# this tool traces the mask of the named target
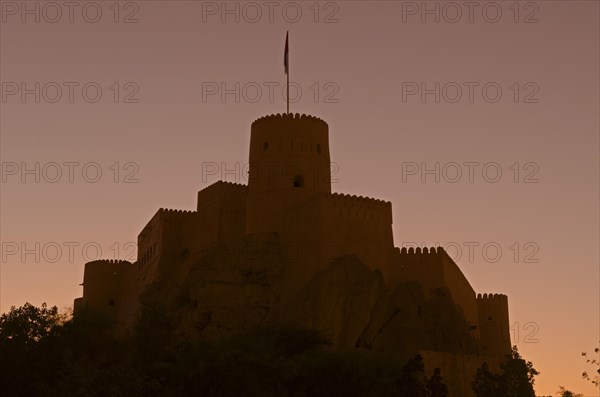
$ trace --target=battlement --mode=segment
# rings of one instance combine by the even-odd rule
[[[391,209],[391,202],[386,201],[373,198],[353,195],[338,193],[318,193],[312,198],[298,207],[297,210],[313,207],[315,202],[319,202],[323,204],[325,208],[342,217],[346,217],[362,219],[369,219],[380,220],[382,217],[391,223],[392,219]]]
[[[404,247],[402,249],[395,247],[396,254],[405,255],[411,255],[430,254],[428,255],[435,254],[437,255],[445,253],[445,250],[441,247],[423,247],[425,248],[417,247],[416,249],[413,247],[408,248]]]
[[[273,114],[261,117],[257,119],[252,123],[252,127],[259,124],[266,122],[272,121],[289,120],[302,120],[311,121],[323,124],[327,126],[327,123],[322,119],[311,115],[295,113],[296,114],[290,113],[285,113],[281,114]]]
[[[501,301],[507,300],[507,295],[494,293],[496,294],[489,293],[491,294],[483,293],[485,294],[478,293],[476,299],[479,300],[487,301],[494,300],[503,300]]]
[[[224,181],[223,181],[218,181],[198,191],[197,198],[197,211],[200,211],[207,206],[213,205],[218,202],[226,208],[230,205],[225,205],[225,203],[232,203],[232,200],[238,203],[242,202],[245,207],[245,199],[248,193],[248,185]],[[234,208],[238,208],[240,206],[235,204]]]
[[[325,194],[327,198],[331,198],[334,205],[349,206],[366,206],[376,208],[391,208],[391,202],[373,198],[339,193],[333,193],[329,194]]]
[[[97,260],[91,261],[86,263],[86,267],[88,265],[92,265],[113,264],[126,264],[131,265],[132,263],[128,261],[124,260],[114,259],[99,259],[101,260]]]
[[[163,220],[170,221],[174,221],[179,222],[190,218],[197,214],[197,211],[174,209],[160,208],[157,212],[158,218]]]
[[[198,191],[200,192],[197,193],[212,191],[212,190],[222,188],[234,190],[247,191],[248,187],[248,186],[244,184],[231,182],[220,180],[219,180],[204,188]]]
[[[133,263],[123,260],[105,259],[107,260],[95,260],[86,263],[84,267],[84,280],[83,282],[84,288],[89,286],[89,280],[97,279],[98,277],[103,278],[117,279],[120,280],[122,275],[129,270],[133,268]]]
[[[324,161],[329,166],[328,124],[318,117],[302,114],[276,114],[259,118],[252,123],[251,130],[250,162],[251,166],[250,172],[253,173],[252,166],[265,161],[279,163],[281,167],[290,167],[297,163],[297,167],[310,168],[306,161],[306,156],[310,156],[312,160],[319,162]],[[291,152],[295,155],[290,158]],[[317,165],[312,163],[311,167]]]
[[[109,264],[116,264],[125,263],[131,265],[131,262],[127,261],[123,259],[97,259],[93,261],[91,261],[86,263],[86,265]]]
[[[174,209],[160,208],[157,213],[163,214],[174,215],[172,214],[181,215],[189,215],[197,213],[195,212],[197,211],[186,210]]]

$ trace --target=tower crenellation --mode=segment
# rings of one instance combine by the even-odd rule
[[[413,247],[401,247],[403,248],[395,247],[396,254],[403,255],[421,255],[419,254],[427,255],[431,255],[435,254],[440,255],[446,251],[441,247],[417,247],[416,249]]]
[[[506,301],[507,303],[507,295],[503,294],[495,293],[483,293],[485,294],[478,293],[477,295],[477,299],[480,300],[496,300],[502,302]]]
[[[318,117],[306,114],[292,113],[279,113],[275,114],[272,114],[261,117],[252,122],[252,126],[270,120],[277,119],[275,120],[286,119],[291,119],[312,121],[327,124],[324,120]]]
[[[196,211],[189,210],[173,209],[164,208],[160,208],[159,211],[160,214],[164,214],[173,215],[173,214],[178,215],[190,215],[195,213]]]
[[[111,264],[131,264],[131,262],[125,260],[115,259],[99,259],[91,261],[90,261],[86,263],[86,265],[90,265]]]

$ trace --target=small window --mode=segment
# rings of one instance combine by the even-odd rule
[[[269,145],[268,142],[264,142],[263,146],[263,150],[265,151],[268,150]]]
[[[293,182],[293,186],[296,188],[300,188],[304,187],[304,179],[301,175],[297,175],[296,177],[295,175]]]
[[[319,153],[320,155],[321,151],[321,145],[319,144],[317,144],[317,153]]]

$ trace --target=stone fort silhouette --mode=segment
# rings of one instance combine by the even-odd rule
[[[329,136],[328,123],[313,116],[286,113],[261,117],[251,124],[248,185],[219,181],[199,191],[196,211],[159,209],[139,234],[137,261],[99,260],[84,264],[83,297],[74,300],[75,316],[85,312],[99,313],[110,320],[117,334],[130,331],[140,310],[150,304],[167,311],[178,328],[180,337],[188,340],[215,337],[266,324],[291,322],[318,329],[328,335],[336,348],[356,348],[382,351],[408,358],[421,353],[429,372],[439,366],[451,396],[472,396],[470,383],[478,367],[485,361],[493,370],[510,350],[510,340],[507,296],[498,294],[476,294],[459,268],[442,248],[394,248],[391,202],[331,192]]]

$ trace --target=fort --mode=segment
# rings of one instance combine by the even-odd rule
[[[99,313],[108,318],[117,334],[130,332],[141,310],[147,306],[155,306],[167,311],[178,328],[179,337],[188,341],[217,337],[269,323],[294,323],[320,330],[331,338],[335,349],[369,349],[409,358],[418,353],[423,356],[428,372],[439,366],[451,396],[469,397],[473,395],[470,385],[477,368],[485,361],[494,369],[511,349],[507,297],[499,294],[477,294],[452,258],[440,247],[399,248],[394,246],[392,204],[378,199],[332,192],[330,178],[329,124],[317,117],[295,114],[276,114],[257,119],[251,126],[248,185],[219,181],[199,191],[196,211],[159,209],[138,235],[137,262],[99,260],[85,264],[82,297],[74,301],[75,316],[85,312]]]

